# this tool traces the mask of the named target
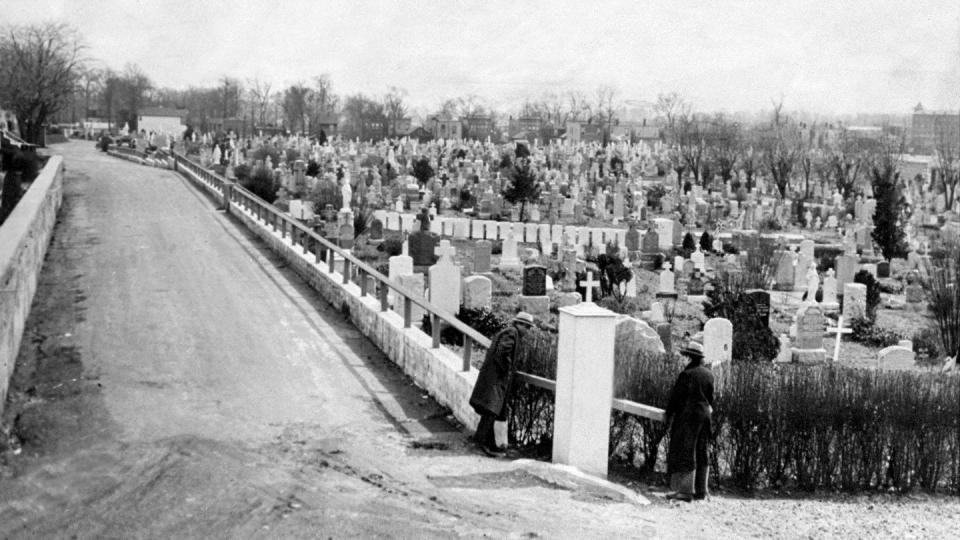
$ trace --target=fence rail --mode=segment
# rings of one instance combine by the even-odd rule
[[[489,349],[490,340],[449,313],[431,303],[420,295],[394,282],[349,252],[344,250],[283,211],[242,187],[210,171],[179,153],[174,153],[176,164],[199,178],[221,194],[225,206],[239,205],[265,223],[284,238],[288,236],[293,247],[301,246],[305,254],[313,251],[316,257],[315,264],[323,262],[321,253],[326,252],[328,273],[335,273],[337,257],[341,257],[343,266],[341,274],[345,285],[351,282],[353,273],[359,278],[360,297],[370,294],[369,279],[374,279],[382,313],[389,310],[388,293],[391,289],[402,300],[404,328],[410,328],[413,322],[411,317],[413,305],[417,305],[431,316],[432,348],[440,348],[441,322],[463,333],[464,339],[461,370],[466,371],[470,369],[474,345]],[[613,409],[658,421],[664,421],[664,411],[658,408],[620,399],[614,399],[611,405]],[[556,381],[523,372],[517,372],[517,380],[552,392],[556,392]]]

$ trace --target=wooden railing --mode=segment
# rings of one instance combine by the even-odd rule
[[[489,349],[490,340],[449,313],[426,300],[422,296],[399,285],[350,253],[344,250],[286,213],[242,187],[210,171],[179,153],[174,153],[176,164],[202,180],[223,196],[225,206],[239,205],[265,223],[285,239],[288,235],[293,246],[301,246],[305,253],[314,252],[316,265],[322,263],[322,252],[327,254],[328,273],[335,274],[336,256],[341,257],[343,262],[342,277],[344,285],[350,283],[355,272],[359,281],[360,296],[364,297],[371,293],[369,283],[372,278],[376,284],[375,293],[379,299],[381,312],[389,311],[388,292],[392,289],[396,296],[402,299],[404,328],[410,328],[413,322],[411,317],[413,305],[417,305],[431,316],[432,348],[440,348],[440,334],[443,323],[463,333],[462,370],[469,371],[474,344]],[[657,421],[664,421],[664,411],[658,408],[620,399],[612,399],[611,408]],[[556,381],[523,372],[517,372],[517,380],[552,392],[556,392]]]
[[[337,257],[342,258],[343,268],[341,272],[344,286],[352,281],[359,284],[361,298],[373,293],[379,297],[381,313],[389,310],[388,293],[393,290],[396,298],[401,298],[404,328],[412,327],[413,305],[419,306],[431,316],[432,348],[439,348],[442,325],[454,328],[465,336],[462,352],[462,371],[470,370],[472,353],[475,345],[485,348],[490,347],[490,340],[446,311],[431,303],[422,296],[392,281],[348,251],[344,250],[286,213],[237,184],[231,182],[199,165],[176,152],[175,157],[178,167],[182,167],[208,184],[223,196],[225,205],[237,205],[254,215],[284,238],[288,237],[294,247],[302,247],[304,253],[314,252],[316,265],[322,263],[322,252],[327,254],[328,273],[334,273]],[[371,278],[375,284],[372,291],[370,285]]]

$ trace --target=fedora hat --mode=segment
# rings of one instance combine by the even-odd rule
[[[680,355],[686,356],[692,359],[704,359],[704,349],[702,344],[696,341],[690,340],[679,352]]]
[[[527,312],[522,311],[517,313],[514,317],[511,322],[518,322],[526,324],[530,326],[534,326],[534,318],[531,314]]]

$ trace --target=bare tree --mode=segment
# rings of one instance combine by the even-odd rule
[[[257,123],[262,126],[267,123],[267,114],[270,101],[272,84],[268,81],[261,81],[258,77],[247,81],[248,88],[247,92],[250,97],[250,99]]]
[[[603,145],[609,144],[612,129],[616,120],[616,112],[619,107],[619,103],[617,99],[617,90],[613,87],[609,85],[600,85],[596,92],[596,107],[595,111],[599,121],[604,127]]]
[[[120,91],[121,93],[121,101],[125,109],[121,111],[124,115],[130,127],[130,131],[136,131],[138,127],[139,112],[148,98],[148,92],[152,89],[153,85],[149,78],[138,65],[130,63],[125,66],[121,79]]]
[[[863,176],[868,173],[870,157],[849,135],[846,130],[842,129],[835,144],[830,146],[825,157],[827,166],[834,179],[836,187],[844,198],[852,196],[856,186]]]
[[[77,32],[66,24],[49,24],[7,27],[0,36],[0,100],[13,110],[17,116],[21,129],[21,134],[27,141],[37,143],[42,141],[43,127],[49,118],[69,105],[83,60],[81,54],[83,48]]]
[[[574,121],[587,120],[590,116],[589,112],[590,108],[586,97],[583,92],[575,90],[571,90],[565,93],[567,105],[567,114],[570,120]]]
[[[707,145],[709,157],[725,182],[732,178],[734,168],[744,150],[740,124],[728,118],[723,113],[717,113],[710,122],[710,126],[705,139]]]
[[[397,135],[399,121],[407,114],[407,107],[403,100],[407,95],[407,91],[396,87],[391,87],[384,98],[384,107],[389,124],[389,130],[388,135],[392,137]]]
[[[782,112],[783,105],[782,101],[775,103],[770,126],[761,141],[763,150],[763,160],[767,170],[771,175],[779,191],[782,198],[786,198],[790,179],[800,151],[800,147],[797,141],[798,133],[797,128],[791,118]]]
[[[957,187],[960,182],[960,149],[951,144],[951,137],[947,134],[945,129],[938,129],[935,153],[937,161],[937,166],[934,170],[931,181],[934,187],[943,191],[946,202],[946,208],[952,209],[955,201]]]

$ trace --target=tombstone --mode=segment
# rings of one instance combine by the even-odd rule
[[[415,266],[431,266],[437,262],[435,251],[439,243],[439,237],[429,232],[415,231],[409,235],[407,240],[408,244],[409,254],[412,258]]]
[[[704,364],[716,368],[721,365],[732,360],[732,351],[733,329],[732,323],[728,320],[724,318],[711,318],[704,326],[703,334]]]
[[[822,291],[823,289],[821,307],[826,311],[834,311],[838,309],[839,305],[837,297],[837,281],[834,270],[832,268],[827,270],[826,274],[823,280]]]
[[[867,317],[867,289],[866,285],[858,283],[845,283],[844,288],[843,311],[842,315],[846,321],[852,321],[856,319],[863,319]]]
[[[838,290],[845,290],[844,288],[847,283],[853,282],[854,277],[859,265],[859,260],[857,256],[853,255],[841,255],[836,258],[836,272],[837,286]]]
[[[453,258],[455,250],[445,239],[435,250],[440,257],[437,263],[429,268],[430,302],[453,316],[459,312],[460,302],[462,296],[461,289],[461,268],[454,263]]]
[[[339,246],[346,250],[352,249],[354,244],[354,227],[349,224],[344,224],[338,229]]]
[[[562,257],[562,265],[564,269],[564,275],[561,285],[561,289],[565,291],[575,291],[577,287],[576,284],[576,276],[577,262],[576,251],[571,249],[564,249]]]
[[[865,270],[871,274],[876,280],[877,276],[877,265],[872,263],[868,263],[861,266],[861,270]]]
[[[397,280],[398,284],[402,287],[418,295],[423,299],[424,291],[424,273],[413,273],[406,275],[400,275]],[[427,311],[415,303],[411,303],[411,322],[420,322]],[[404,312],[404,302],[398,300],[394,305],[394,310],[402,316]]]
[[[578,304],[582,302],[582,298],[580,294],[576,292],[564,292],[556,295],[556,303],[558,308],[560,308]]]
[[[658,324],[666,321],[663,305],[661,302],[652,302],[649,310],[643,312],[643,316],[652,324]]]
[[[776,363],[792,363],[792,355],[790,338],[785,334],[781,334],[779,338],[779,353],[775,360]]]
[[[912,369],[916,363],[916,353],[909,347],[898,344],[898,345],[887,347],[878,352],[878,367],[882,369]]]
[[[674,245],[674,228],[679,229],[672,220],[663,218],[658,218],[653,220],[654,227],[651,228],[655,230],[658,237],[658,249],[667,250],[671,249]]]
[[[825,318],[820,308],[814,305],[807,305],[800,308],[797,317],[797,341],[792,350],[792,362],[808,364],[825,362],[826,354],[823,342]]]
[[[523,269],[522,291],[518,299],[520,309],[535,315],[543,315],[549,311],[549,297],[546,296],[546,268],[539,265],[530,265]]]
[[[413,274],[414,263],[412,257],[405,255],[389,256],[388,263],[388,278],[392,281],[399,283],[400,276]],[[393,304],[394,294],[391,288],[388,293],[388,301]]]
[[[521,262],[518,255],[518,246],[516,238],[512,231],[510,231],[503,242],[502,247],[502,253],[498,267],[502,269],[517,269],[521,268]]]
[[[682,262],[681,267],[682,269],[681,274],[683,278],[687,279],[691,278],[693,274],[696,269],[694,262],[691,260],[686,260]]]
[[[463,279],[463,296],[462,307],[465,309],[490,309],[492,300],[492,283],[490,279],[484,276],[477,275],[473,275]]]
[[[699,244],[698,244],[695,251],[691,254],[690,259],[693,262],[696,269],[702,272],[706,272],[705,260],[705,256],[701,250]]]
[[[384,238],[383,229],[383,222],[380,220],[375,218],[371,221],[370,228],[369,239],[371,243],[378,243],[382,242]]]
[[[820,280],[815,264],[811,261],[809,264],[805,277],[806,293],[806,302],[811,303],[816,303],[816,293],[818,292],[820,285]]]
[[[628,252],[636,252],[640,250],[640,235],[634,223],[631,223],[630,227],[626,233],[625,238],[625,242]]]
[[[644,321],[625,315],[619,315],[616,320],[616,326],[615,359],[633,360],[639,351],[645,351],[653,353],[666,353],[665,348],[657,332]]]
[[[675,273],[669,269],[665,269],[659,273],[659,288],[656,296],[659,298],[663,297],[670,298],[677,298],[677,293],[675,287]]]
[[[905,299],[908,304],[918,304],[924,301],[924,291],[922,286],[917,283],[909,283],[904,287],[905,295]]]
[[[799,244],[798,256],[796,270],[796,274],[807,273],[809,265],[815,261],[814,252],[814,244],[813,240],[805,239]],[[804,280],[800,285],[806,286],[807,284]]]
[[[771,304],[770,293],[762,289],[753,289],[745,292],[746,297],[753,303],[757,317],[762,321],[764,326],[769,326],[770,310]]]
[[[882,261],[876,264],[877,270],[877,278],[889,278],[891,273],[890,268],[890,263],[887,261]]]
[[[491,269],[491,260],[492,246],[491,242],[484,240],[474,243],[473,254],[474,273],[488,273]]]
[[[795,283],[795,270],[794,261],[792,257],[792,252],[788,251],[780,250],[775,253],[776,261],[776,270],[775,274],[776,290],[781,291],[793,291]]]

